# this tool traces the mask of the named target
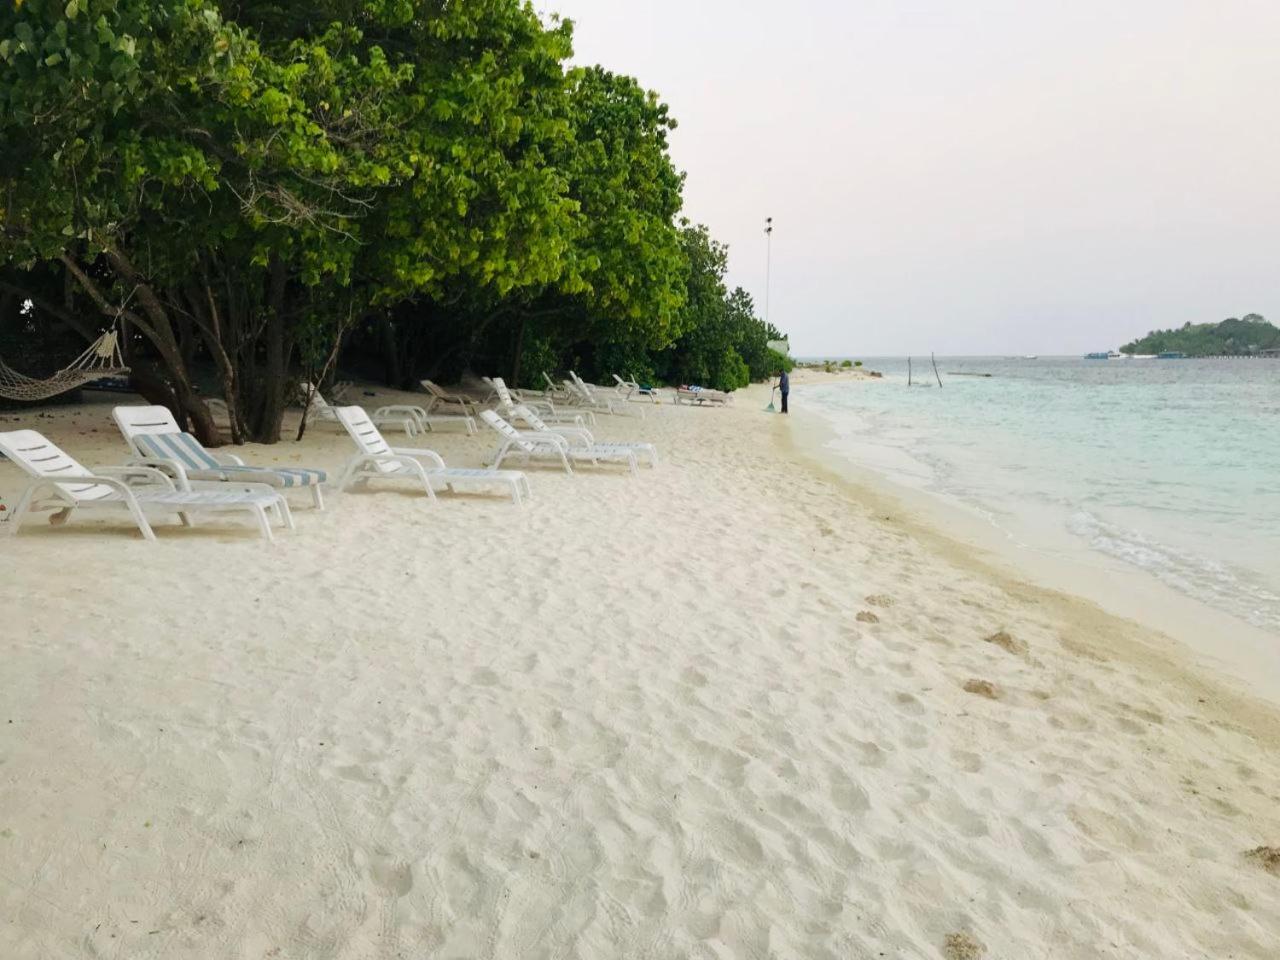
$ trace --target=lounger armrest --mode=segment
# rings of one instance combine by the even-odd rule
[[[211,455],[221,464],[227,466],[233,466],[242,467],[245,465],[243,460],[238,456],[230,454],[224,454],[212,453]]]
[[[181,462],[172,459],[153,457],[144,457],[126,460],[126,466],[132,468],[148,467],[162,473],[166,478],[176,482],[176,488],[186,491],[191,489],[190,483],[185,467]]]
[[[132,463],[128,465],[117,467],[98,467],[94,476],[90,478],[84,478],[85,481],[101,482],[118,487],[128,488],[127,479],[134,477],[146,478],[162,485],[169,491],[176,490],[173,479],[162,470],[153,465],[147,464]]]
[[[376,409],[371,416],[375,420],[384,416],[390,417],[408,415],[421,419],[426,417],[426,412],[421,406],[402,404],[382,406]]]
[[[570,445],[567,439],[557,433],[549,431],[519,431],[521,439],[538,446],[547,447],[558,450],[567,450]]]
[[[572,444],[575,440],[584,446],[589,446],[594,445],[595,441],[590,432],[584,427],[562,427],[550,426],[547,432],[563,437]]]
[[[441,469],[447,468],[442,457],[434,451],[425,449],[403,448],[393,448],[392,453],[397,456],[402,457],[408,457],[417,460],[425,459],[430,461],[437,467]]]

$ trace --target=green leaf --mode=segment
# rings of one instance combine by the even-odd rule
[[[64,10],[65,16],[69,19],[74,20],[80,11],[80,5],[79,0],[69,0]]]

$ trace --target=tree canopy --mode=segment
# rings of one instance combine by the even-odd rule
[[[17,322],[17,303],[35,303],[21,321],[93,337],[110,323],[121,323],[135,388],[170,407],[207,442],[219,439],[205,398],[214,393],[227,400],[233,440],[275,441],[295,385],[343,363],[398,385],[473,368],[530,381],[548,367],[697,381],[729,389],[770,371],[765,341],[778,334],[756,319],[749,296],[724,287],[726,252],[705,230],[681,221],[683,177],[670,158],[667,135],[676,124],[657,95],[604,67],[570,68],[572,23],[542,17],[521,0],[324,0],[306,5],[249,0],[0,0],[0,327]]]
[[[1280,330],[1258,314],[1250,313],[1241,318],[1229,318],[1218,323],[1186,324],[1180,328],[1154,331],[1121,347],[1121,353],[1140,354],[1158,354],[1164,352],[1181,352],[1190,357],[1217,356],[1248,356],[1264,350],[1280,348]]]

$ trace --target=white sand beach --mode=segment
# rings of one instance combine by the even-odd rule
[[[500,496],[442,496],[435,506],[407,486],[332,495],[323,514],[294,497],[297,531],[268,544],[240,521],[158,525],[154,544],[125,524],[84,517],[58,529],[36,519],[0,543],[0,958],[333,958],[947,958],[1226,958],[1272,960],[1280,955],[1280,855],[1249,851],[1280,846],[1280,709],[1215,678],[1181,644],[1085,601],[998,573],[872,492],[808,464],[783,417],[761,415],[769,388],[753,386],[723,410],[635,404],[646,418],[601,417],[600,435],[656,442],[663,462],[633,479],[617,468],[531,469],[533,501],[519,509]],[[36,428],[88,465],[121,463],[127,451],[109,416],[119,398],[91,393],[92,403],[0,417],[0,429]],[[316,425],[302,442],[236,449],[249,463],[338,467],[354,448],[336,425]],[[478,465],[494,441],[439,431],[408,443],[437,449],[451,465]],[[0,498],[12,506],[25,482],[15,466],[0,462]],[[378,390],[367,406],[411,397]]]

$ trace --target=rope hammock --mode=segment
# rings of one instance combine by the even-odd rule
[[[13,370],[0,357],[0,397],[18,401],[40,401],[77,388],[104,377],[128,373],[120,350],[118,332],[113,328],[100,336],[81,354],[67,366],[45,378],[32,378]]]

